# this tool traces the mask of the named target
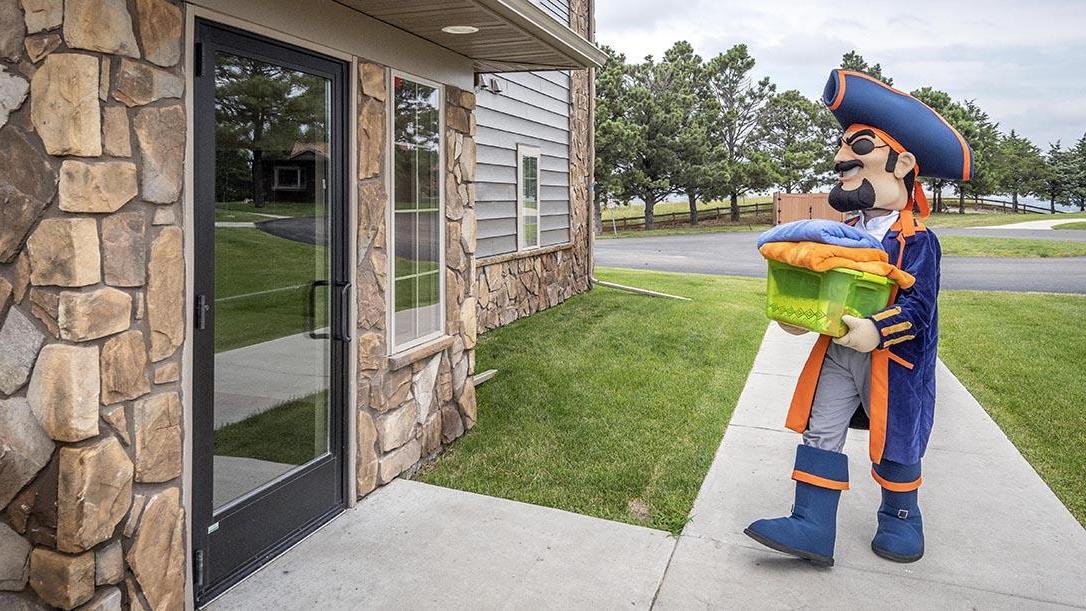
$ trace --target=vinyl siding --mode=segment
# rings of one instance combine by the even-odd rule
[[[513,252],[517,249],[516,183],[518,143],[540,148],[540,246],[559,244],[569,241],[569,74],[561,71],[486,75],[499,80],[503,91],[498,95],[478,90],[476,114],[477,127],[476,212],[478,221],[477,238],[477,258]],[[568,2],[540,0],[539,5],[552,4],[564,6],[568,16]]]
[[[569,4],[568,0],[532,0],[532,3],[538,6],[562,23],[569,24]]]

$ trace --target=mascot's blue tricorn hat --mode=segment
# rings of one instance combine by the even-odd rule
[[[835,68],[831,73],[823,93],[823,101],[846,132],[854,125],[872,127],[890,136],[889,144],[899,152],[907,151],[916,156],[919,176],[962,181],[968,181],[973,174],[973,162],[970,148],[964,139],[943,117],[919,100],[863,73]]]

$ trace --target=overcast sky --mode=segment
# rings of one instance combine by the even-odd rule
[[[1086,0],[975,1],[945,0],[830,2],[823,0],[762,0],[758,2],[735,0],[597,0],[597,40],[625,53],[630,62],[651,54],[657,57],[676,40],[687,39],[705,59],[739,43],[746,43],[756,61],[757,76],[769,76],[779,90],[796,88],[811,99],[819,96],[830,69],[839,65],[842,54],[854,48],[872,63],[879,62],[898,88],[908,91],[927,85],[949,92],[955,100],[974,99],[1008,132],[1012,127],[1044,149],[1057,138],[1070,145],[1086,132]]]

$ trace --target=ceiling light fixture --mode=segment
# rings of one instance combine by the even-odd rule
[[[442,31],[449,34],[472,34],[479,31],[478,27],[467,25],[451,25],[442,28]]]

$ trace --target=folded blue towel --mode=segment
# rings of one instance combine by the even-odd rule
[[[770,242],[795,242],[808,241],[846,247],[863,248],[882,248],[881,243],[875,237],[863,230],[837,221],[821,220],[800,220],[776,226],[767,231],[760,236],[757,243],[758,247]]]

